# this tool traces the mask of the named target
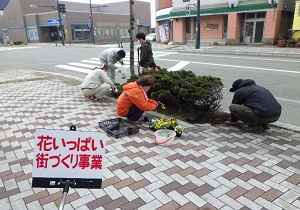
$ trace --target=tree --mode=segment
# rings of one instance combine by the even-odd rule
[[[134,44],[133,33],[135,21],[135,19],[133,11],[134,0],[129,0],[130,8],[130,28],[128,30],[130,37],[130,72],[131,76],[133,76],[135,75],[134,62]]]

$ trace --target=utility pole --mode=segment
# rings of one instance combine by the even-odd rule
[[[90,14],[91,26],[90,31],[92,38],[94,44],[95,44],[95,40],[94,29],[94,23],[93,18],[92,7],[91,0],[90,1]]]
[[[59,36],[61,33],[61,39],[63,47],[65,45],[64,30],[62,23],[61,16],[61,8],[58,0],[57,1],[57,8],[59,20]]]
[[[196,36],[195,49],[200,49],[200,0],[197,0],[197,15],[196,30]]]
[[[94,24],[93,13],[92,9],[94,8],[105,7],[109,7],[109,5],[104,5],[94,6],[93,8],[91,1],[91,0],[90,1],[90,14],[89,18],[91,21],[90,32],[92,37],[93,43],[94,45],[95,43],[95,31]]]

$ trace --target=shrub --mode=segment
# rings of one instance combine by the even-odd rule
[[[20,41],[17,41],[12,43],[15,45],[20,45],[24,42]]]
[[[183,70],[173,72],[169,72],[165,69],[161,69],[160,71],[154,71],[144,72],[140,75],[151,75],[157,80],[154,86],[149,92],[150,98],[157,100],[159,100],[163,103],[168,107],[172,106],[173,108],[177,108],[180,114],[183,108],[187,111],[191,113],[198,109],[207,110],[205,111],[213,112],[217,110],[221,105],[220,103],[223,96],[221,92],[223,84],[220,78],[209,76],[198,76],[191,71],[187,71]],[[136,80],[139,77],[135,76],[129,79],[128,82]]]

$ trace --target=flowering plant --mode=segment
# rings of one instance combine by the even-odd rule
[[[174,131],[177,133],[182,133],[184,129],[182,126],[178,125],[174,128]]]
[[[179,126],[177,121],[175,120],[177,119],[172,119],[168,120],[162,117],[157,119],[151,119],[153,120],[149,121],[149,125],[150,129],[156,130],[165,129],[175,130],[176,127]]]

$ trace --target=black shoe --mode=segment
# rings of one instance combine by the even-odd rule
[[[241,130],[245,132],[255,133],[259,133],[265,130],[263,128],[261,125],[257,124],[255,125],[246,125],[241,128]]]
[[[265,130],[270,129],[270,125],[268,124],[262,124],[262,128]]]

